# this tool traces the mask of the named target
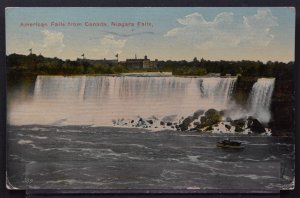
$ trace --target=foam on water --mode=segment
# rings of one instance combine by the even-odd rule
[[[24,140],[22,139],[18,141],[18,144],[22,144],[21,145],[25,144],[29,144],[34,143],[30,140]]]

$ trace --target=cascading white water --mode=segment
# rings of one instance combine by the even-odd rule
[[[10,124],[51,124],[56,123],[80,125],[91,125],[112,126],[112,119],[130,119],[139,116],[145,118],[153,116],[160,118],[171,115],[178,118],[185,117],[200,109],[206,110],[210,108],[221,110],[228,108],[235,83],[237,78],[204,78],[164,77],[108,76],[75,76],[71,77],[55,76],[38,76],[36,81],[33,100],[28,103],[14,104],[11,109],[9,120]]]
[[[217,103],[223,104],[225,108],[227,108],[226,105],[230,102],[231,96],[233,92],[234,87],[236,80],[236,78],[219,78],[217,81],[216,78],[204,78],[200,87],[201,92],[203,96],[209,98],[207,99],[212,100]]]
[[[257,80],[257,82],[253,85],[248,101],[248,107],[249,115],[253,116],[263,123],[267,123],[269,122],[271,117],[270,108],[271,101],[274,88],[275,80],[275,78],[261,78]]]

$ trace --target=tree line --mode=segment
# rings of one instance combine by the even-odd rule
[[[165,71],[172,71],[176,75],[191,75],[198,76],[205,75],[211,73],[218,73],[222,76],[229,74],[233,76],[239,75],[247,77],[275,77],[278,79],[293,79],[294,62],[285,63],[276,61],[275,62],[269,61],[265,63],[258,61],[251,61],[247,60],[237,61],[223,61],[225,60],[217,61],[213,61],[201,59],[200,61],[195,58],[190,62],[184,60],[180,61],[163,61],[159,62],[159,66],[160,70]]]
[[[269,61],[266,63],[259,61],[250,61],[246,60],[238,61],[213,61],[201,59],[202,60],[197,60],[197,58],[190,62],[185,60],[179,61],[158,61],[156,68],[145,70],[142,69],[138,70],[133,70],[129,68],[123,63],[103,62],[104,63],[93,64],[83,59],[71,60],[64,60],[57,58],[48,58],[41,55],[37,55],[33,54],[27,55],[11,54],[6,57],[8,77],[9,80],[16,80],[25,76],[47,75],[45,74],[56,75],[99,74],[115,74],[131,72],[157,71],[166,72],[171,72],[175,75],[200,76],[206,75],[210,73],[220,73],[222,77],[228,74],[235,76],[238,75],[250,77],[275,77],[279,79],[292,79],[293,73],[294,62],[285,63],[281,62],[275,62]]]

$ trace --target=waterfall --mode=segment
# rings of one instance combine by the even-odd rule
[[[236,80],[236,78],[204,78],[200,86],[200,88],[203,97],[207,97],[209,100],[213,100],[215,103],[219,103],[224,105],[224,108],[228,108],[225,106],[229,104]]]
[[[264,123],[268,123],[269,122],[271,118],[270,107],[273,91],[274,90],[275,78],[259,78],[256,83],[255,82],[253,86],[248,100],[248,110],[250,115],[253,116],[259,120]]]
[[[36,78],[33,100],[25,105],[15,105],[16,109],[11,120],[20,124],[50,124],[62,120],[63,124],[78,125],[90,125],[111,126],[113,119],[130,119],[139,116],[145,118],[153,116],[160,118],[167,116],[175,117],[179,118],[189,116],[198,109],[206,110],[212,108],[219,110],[224,110],[228,108],[231,101],[231,97],[236,80],[235,78],[201,77],[196,78],[186,77],[176,77],[172,76],[164,77],[152,77],[146,76],[142,77],[132,76],[39,76]]]

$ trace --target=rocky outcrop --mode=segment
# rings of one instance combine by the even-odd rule
[[[127,120],[122,118],[112,121],[114,126],[118,126],[133,127],[149,129],[154,130],[176,130],[184,132],[185,131],[210,132],[219,133],[233,133],[252,134],[250,133],[259,134],[268,134],[265,129],[263,125],[255,118],[251,117],[238,119],[234,120],[227,118],[229,117],[222,116],[221,112],[214,109],[210,109],[206,111],[198,111],[194,112],[191,116],[187,116],[186,118],[182,117],[178,120],[177,116],[172,115],[164,117],[161,120],[155,117],[145,118],[138,117],[135,119],[129,119]]]
[[[219,112],[217,110],[213,109],[210,109],[204,113],[206,114],[200,118],[201,124],[200,122],[200,127],[202,128],[207,126],[211,126],[220,122],[221,120],[221,116]]]
[[[183,120],[181,124],[179,124],[179,128],[181,131],[185,131],[189,129],[190,124],[195,120],[194,116],[189,116]]]
[[[199,118],[204,112],[204,110],[199,110],[195,112],[194,112],[193,116],[188,116],[187,118],[183,119],[182,123],[178,125],[178,127],[181,131],[185,131],[188,130],[191,125],[191,122],[192,124],[195,120],[199,119]],[[197,125],[196,122],[195,124]]]
[[[263,125],[256,119],[252,117],[250,117],[246,120],[248,121],[247,126],[252,132],[257,133],[265,133],[266,131]]]
[[[230,122],[231,126],[232,126],[236,127],[234,129],[235,132],[239,133],[244,131],[245,129],[246,120],[244,119],[236,119],[238,120],[233,120]]]

